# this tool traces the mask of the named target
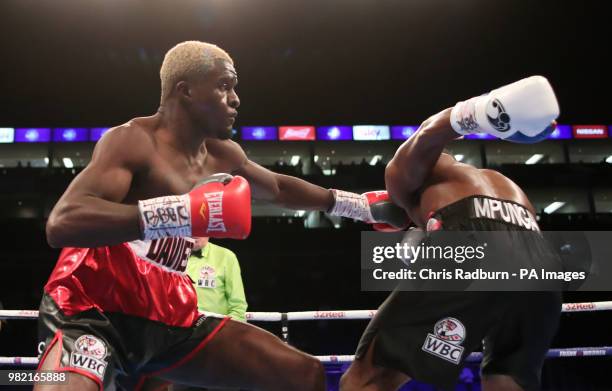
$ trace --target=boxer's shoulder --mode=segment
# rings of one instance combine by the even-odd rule
[[[141,148],[153,147],[155,140],[153,134],[153,128],[139,118],[136,118],[125,123],[111,128],[103,135],[98,144],[112,144],[117,147],[122,145],[133,148],[136,147],[143,147]]]
[[[529,199],[521,187],[512,180],[499,172],[494,170],[484,169],[479,169],[492,185],[495,190],[495,197],[515,202],[522,205],[535,215],[536,211]]]
[[[523,192],[518,185],[508,177],[497,171],[489,169],[478,169],[478,171],[482,176],[486,178],[487,182],[493,187],[503,192],[504,191],[512,193]],[[504,197],[498,197],[501,198],[506,198]]]
[[[95,147],[94,158],[113,159],[128,163],[139,164],[146,162],[155,150],[155,141],[152,128],[148,126],[139,119],[134,119],[110,129],[104,134]]]
[[[224,162],[224,165],[227,165],[226,172],[231,172],[242,166],[247,160],[247,155],[240,145],[234,141],[230,140],[208,139],[206,141],[206,147],[209,154],[216,159]]]
[[[461,183],[466,182],[471,184],[475,182],[476,177],[480,175],[479,170],[473,166],[457,161],[454,156],[443,152],[432,170],[428,178],[424,181],[423,188],[425,188],[433,184],[438,184],[444,181]]]
[[[499,172],[495,170],[489,169],[479,169],[478,171],[483,175],[484,175],[491,179],[494,179],[506,181],[510,181],[511,180]]]

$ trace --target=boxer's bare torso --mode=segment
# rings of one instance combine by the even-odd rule
[[[161,125],[160,114],[149,117],[137,118],[110,130],[99,142],[94,152],[91,163],[75,179],[56,205],[50,217],[52,221],[71,209],[80,207],[97,209],[89,214],[90,219],[79,218],[80,229],[71,230],[69,242],[77,246],[96,246],[133,240],[141,237],[136,201],[165,195],[182,194],[189,192],[195,184],[206,177],[219,172],[234,173],[247,163],[246,153],[232,140],[204,139],[193,141],[194,146],[189,153],[175,146],[179,138]],[[104,229],[110,226],[114,229]]]
[[[113,130],[117,135],[113,143],[124,141],[118,139],[127,138],[129,149],[133,155],[133,176],[128,192],[120,202],[127,204],[135,204],[140,200],[167,194],[182,194],[191,190],[196,183],[206,177],[219,172],[231,173],[238,169],[246,160],[246,156],[240,147],[234,142],[230,140],[206,139],[192,156],[184,155],[164,139],[164,129],[159,129],[159,120],[154,116],[151,117],[137,118]]]

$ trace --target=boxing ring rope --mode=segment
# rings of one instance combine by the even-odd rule
[[[365,320],[370,319],[376,314],[376,310],[321,310],[319,311],[303,311],[280,313],[282,312],[246,312],[246,319],[249,321],[274,322],[280,322],[285,313],[288,321],[293,321],[338,319],[359,320]],[[607,311],[612,310],[612,301],[600,301],[598,302],[566,303],[562,305],[562,313],[581,312],[588,312]],[[38,311],[34,310],[0,310],[0,319],[36,319],[38,316]],[[203,312],[208,315],[219,316],[224,316],[208,312]]]
[[[569,348],[551,349],[547,354],[547,358],[582,357],[591,357],[612,356],[612,347],[587,347]],[[38,357],[0,357],[0,365],[13,365],[34,366],[38,364]],[[332,363],[336,364],[349,363],[353,361],[354,355],[329,355],[327,356],[316,356],[322,363]],[[466,362],[481,362],[483,355],[481,352],[473,352],[466,358]]]
[[[612,356],[612,346],[606,347],[586,347],[568,348],[552,349],[548,351],[547,358],[581,357]],[[340,355],[336,356],[332,355],[330,356],[316,356],[322,363],[349,363],[353,361],[354,357],[353,355]],[[466,358],[466,362],[471,362],[473,363],[482,361],[483,356],[483,352],[473,352]],[[0,364],[3,362],[0,359]]]
[[[322,320],[365,320],[370,319],[376,314],[376,310],[326,310],[324,311],[303,311],[280,313],[282,312],[247,312],[246,317],[247,321],[266,322],[282,322],[283,334],[288,329],[288,321]],[[546,358],[583,357],[612,356],[612,346],[608,347],[585,347],[550,349]],[[562,304],[562,313],[612,311],[612,301],[601,301],[599,302],[566,303]],[[0,319],[35,319],[39,316],[37,310],[0,310]],[[37,365],[38,357],[0,357],[0,365],[31,366]],[[354,360],[354,355],[330,355],[326,356],[316,356],[322,363],[333,363],[337,364],[348,363]],[[466,362],[478,362],[482,360],[483,353],[475,351],[466,358]],[[222,315],[206,312],[204,314],[216,316]]]

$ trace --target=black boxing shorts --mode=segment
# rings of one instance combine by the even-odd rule
[[[42,362],[52,347],[59,343],[62,348],[60,359],[53,366],[53,370],[74,372],[90,378],[98,384],[100,389],[111,388],[118,375],[136,378],[152,373],[161,373],[176,367],[187,361],[207,344],[227,322],[229,318],[219,318],[201,315],[192,327],[176,327],[139,317],[118,313],[89,310],[70,316],[63,314],[51,297],[45,293],[42,299],[39,310],[39,340],[45,344],[45,348],[41,353],[40,362]]]
[[[516,292],[508,291],[478,292],[407,291],[396,289],[383,303],[363,334],[356,352],[356,359],[362,359],[373,342],[373,365],[398,370],[419,381],[429,383],[446,390],[454,388],[466,357],[471,353],[482,349],[484,355],[481,367],[483,375],[509,375],[526,390],[539,390],[542,365],[558,326],[562,302],[560,291],[538,292]],[[506,246],[507,256],[512,259],[540,259],[547,264],[559,262],[556,253],[541,235],[528,235],[522,238],[523,246],[514,245],[515,231],[539,231],[536,221],[527,209],[518,204],[486,197],[468,197],[432,213],[428,229],[433,230],[483,231],[502,231],[499,246]],[[505,219],[496,213],[502,208],[524,209],[514,214],[514,221],[504,212]],[[506,240],[503,233],[508,232]]]

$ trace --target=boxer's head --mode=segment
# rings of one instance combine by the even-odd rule
[[[232,128],[240,102],[235,90],[237,82],[237,75],[231,57],[222,49],[214,45],[197,41],[186,41],[175,46],[166,53],[160,72],[162,94],[161,99],[162,107],[168,100],[175,99],[185,109],[191,118],[202,130],[209,137],[227,139],[231,137]]]

